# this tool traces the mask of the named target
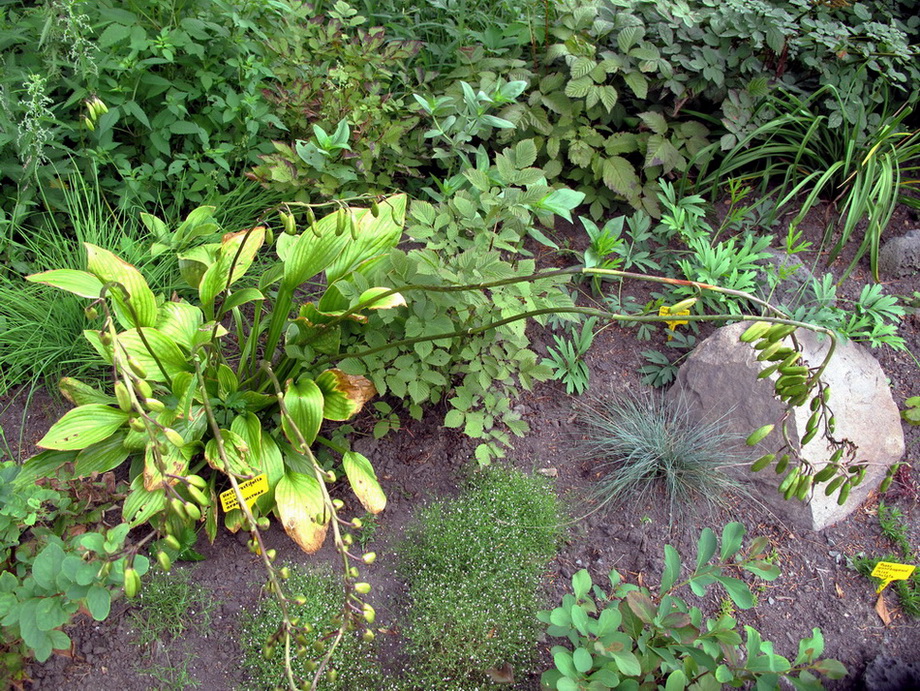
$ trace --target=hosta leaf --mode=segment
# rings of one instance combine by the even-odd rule
[[[279,481],[275,490],[275,505],[283,527],[286,532],[305,553],[313,553],[320,548],[325,538],[329,517],[325,509],[324,496],[320,484],[314,476],[300,473],[286,473]]]
[[[219,445],[215,439],[210,439],[205,446],[205,459],[210,466],[225,473],[229,472],[238,475],[256,475],[255,471],[250,462],[251,452],[248,445],[242,437],[231,430],[221,429],[220,435],[228,467],[225,467],[224,459],[221,458]]]
[[[373,287],[363,292],[358,299],[358,304],[362,304],[366,302],[372,302],[362,309],[388,309],[400,306],[404,306],[407,304],[405,298],[399,293],[392,293],[380,299],[374,299],[378,296],[390,291],[391,289],[383,287]]]
[[[156,514],[163,510],[166,505],[165,491],[161,489],[152,492],[145,489],[143,485],[144,479],[140,473],[131,483],[131,490],[123,503],[123,517],[132,527],[143,524]]]
[[[323,417],[324,404],[322,391],[317,383],[306,377],[302,377],[296,384],[288,380],[284,397],[284,403],[290,419],[286,415],[282,419],[282,427],[285,435],[290,443],[298,450],[301,446],[297,430],[308,445],[312,444],[319,430]]]
[[[135,326],[152,326],[156,324],[157,308],[156,300],[146,281],[138,270],[109,251],[89,243],[84,243],[88,254],[87,269],[103,283],[116,282],[123,286],[129,295],[126,303],[122,289],[114,287],[106,294],[112,297],[115,314],[121,324],[127,328]]]
[[[187,350],[191,349],[194,335],[205,320],[201,309],[186,302],[177,302],[169,301],[160,306],[156,328],[165,335]]]
[[[370,461],[364,456],[358,453],[349,451],[344,454],[342,463],[352,489],[364,508],[372,514],[377,514],[385,509],[387,501],[385,495],[378,481]]]
[[[66,399],[78,406],[93,403],[107,405],[117,404],[114,396],[108,395],[74,378],[65,377],[59,381],[59,390]]]
[[[323,371],[315,380],[322,393],[323,401],[323,417],[330,420],[343,421],[348,419],[361,410],[364,404],[374,396],[377,392],[372,382],[363,376],[347,374],[337,369]]]
[[[103,282],[93,274],[87,272],[69,269],[59,269],[31,275],[26,277],[27,281],[49,285],[86,298],[99,298],[103,287]]]
[[[118,343],[126,350],[129,355],[137,360],[146,372],[148,380],[162,382],[170,381],[180,372],[190,372],[194,369],[174,339],[155,328],[143,328],[143,337],[139,334],[137,329],[131,329],[118,335]],[[149,344],[156,358],[148,351],[147,344]],[[163,366],[164,374],[159,365]]]
[[[166,451],[161,453],[157,456],[155,444],[151,443],[146,448],[143,477],[145,490],[152,492],[163,488],[167,485],[174,485],[179,481],[171,476],[183,476],[187,474],[188,468],[188,461],[180,449],[170,444],[166,444]]]
[[[208,267],[201,279],[198,288],[202,307],[209,319],[213,317],[213,307],[216,297],[245,274],[264,242],[265,236],[265,228],[260,226],[251,229],[226,234],[222,240],[216,261]]]
[[[298,236],[288,245],[278,245],[278,252],[284,263],[283,288],[292,290],[328,268],[351,240],[351,236],[347,228],[354,219],[354,213],[370,214],[369,210],[340,209],[322,218]]]
[[[74,469],[74,478],[86,477],[96,473],[105,473],[119,466],[128,456],[130,452],[123,444],[127,433],[123,430],[119,430],[107,438],[83,449],[77,456]]]
[[[61,450],[79,450],[106,439],[128,420],[130,414],[109,406],[98,404],[86,404],[70,410],[52,426],[48,433],[36,444],[41,448]]]
[[[378,213],[376,217],[367,209],[353,210],[354,240],[347,244],[326,270],[327,282],[331,284],[352,270],[358,270],[366,274],[371,267],[367,262],[380,257],[398,244],[401,237],[406,213],[407,195],[399,194],[386,198],[378,204]]]

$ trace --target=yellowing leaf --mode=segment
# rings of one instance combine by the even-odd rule
[[[352,489],[364,508],[372,514],[380,513],[386,506],[387,500],[369,460],[364,456],[355,452],[346,452],[343,457],[343,466]]]
[[[315,380],[323,394],[323,417],[330,420],[341,421],[347,420],[359,411],[367,401],[377,394],[376,390],[371,381],[361,375],[349,375],[337,369],[323,371]]]
[[[320,548],[325,538],[329,517],[326,512],[323,493],[318,481],[314,476],[300,473],[287,473],[279,481],[275,489],[275,497],[276,509],[285,531],[305,553],[313,553]]]
[[[86,298],[99,298],[104,284],[94,275],[87,272],[69,269],[59,269],[31,275],[26,277],[27,281],[49,285]]]
[[[157,307],[156,300],[146,281],[137,269],[109,251],[89,243],[84,243],[88,256],[87,265],[89,272],[95,275],[102,283],[117,282],[128,292],[128,300],[124,300],[124,292],[118,287],[111,288],[106,294],[112,298],[116,316],[121,324],[127,328],[138,326],[146,327],[155,325],[157,316]]]
[[[370,303],[363,308],[366,309],[388,309],[407,305],[406,300],[399,292],[393,293],[377,300],[377,296],[382,295],[392,290],[384,287],[373,287],[363,292],[359,297],[358,304]]]

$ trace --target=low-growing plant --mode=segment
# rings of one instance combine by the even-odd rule
[[[585,428],[586,437],[581,453],[591,461],[599,477],[596,489],[592,490],[592,499],[608,510],[626,498],[641,503],[657,492],[664,495],[672,515],[701,505],[718,503],[731,493],[740,491],[740,483],[726,471],[745,460],[735,449],[742,440],[724,430],[722,419],[698,422],[692,414],[690,403],[681,397],[668,397],[651,390],[637,392],[630,390],[610,397],[582,399],[578,405],[580,419]]]
[[[265,641],[276,633],[281,612],[276,599],[268,597],[262,600],[254,608],[244,611],[241,618],[239,639],[242,651],[242,665],[248,672],[247,688],[268,691],[286,683],[285,658],[289,658],[296,678],[308,678],[315,666],[311,655],[330,646],[340,626],[335,620],[341,616],[342,587],[340,579],[327,567],[311,568],[290,564],[291,574],[285,585],[300,599],[291,607],[291,614],[308,627],[288,649],[283,644],[267,653]],[[377,656],[377,647],[372,637],[353,631],[344,631],[318,688],[345,691],[383,689],[383,679]],[[311,654],[295,655],[298,647],[308,648]]]
[[[824,638],[818,628],[800,642],[794,661],[776,653],[772,642],[765,641],[753,626],[744,625],[744,640],[738,630],[738,622],[727,609],[716,618],[704,618],[703,612],[678,595],[678,591],[688,585],[695,596],[704,597],[712,584],[719,583],[735,607],[748,610],[756,600],[747,582],[737,576],[744,570],[770,582],[780,576],[778,568],[764,559],[770,541],[763,537],[754,539],[747,548],[742,548],[745,529],[740,523],[730,523],[723,529],[721,544],[709,528],[703,530],[698,541],[696,563],[685,577],[679,553],[670,545],[664,546],[665,566],[658,589],[626,583],[618,570],[609,573],[610,591],[594,584],[587,570],[578,571],[572,578],[573,594],[566,594],[560,607],[538,614],[550,637],[567,638],[571,647],[560,645],[552,647],[555,669],[543,673],[543,686],[561,691],[653,688],[657,689],[718,688],[756,684],[758,688],[778,688],[782,680],[800,689],[823,689],[820,678],[842,679],[848,671],[838,660],[823,658]]]
[[[543,363],[553,368],[553,378],[565,384],[567,395],[574,393],[580,395],[588,389],[590,373],[583,358],[590,348],[594,338],[597,319],[593,317],[586,320],[579,333],[578,328],[573,328],[571,332],[571,340],[559,335],[553,335],[557,348],[547,347],[550,356]]]
[[[404,630],[410,662],[398,688],[407,690],[438,689],[492,689],[501,671],[511,669],[514,676],[532,668],[537,631],[534,618],[540,605],[539,589],[544,569],[555,553],[560,530],[560,511],[552,488],[541,478],[528,476],[516,470],[492,468],[475,473],[467,489],[456,499],[439,501],[422,510],[401,548],[401,570],[407,581],[407,622]]]
[[[24,660],[33,657],[41,662],[47,660],[54,650],[67,650],[72,646],[71,638],[62,630],[82,609],[99,622],[108,617],[112,599],[126,582],[126,572],[131,569],[142,574],[148,569],[148,560],[125,543],[129,528],[126,522],[110,529],[90,530],[65,539],[61,537],[74,520],[70,497],[50,487],[43,487],[21,472],[21,467],[11,462],[0,463],[0,626],[4,632],[3,665],[0,669],[0,680],[11,683],[22,680]]]
[[[194,571],[190,568],[179,568],[166,572],[154,572],[139,593],[132,615],[138,635],[135,641],[138,645],[145,646],[155,642],[168,643],[180,637],[188,630],[204,632],[210,628],[214,609],[220,604],[211,592],[194,581]]]

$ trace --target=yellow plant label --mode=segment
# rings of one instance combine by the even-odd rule
[[[690,314],[690,310],[682,310],[672,313],[670,306],[661,306],[659,309],[659,316],[685,316]],[[667,330],[672,332],[668,334],[668,340],[673,339],[673,333],[678,325],[685,325],[689,323],[687,320],[677,320],[671,321],[669,320],[665,322],[667,326]]]
[[[872,571],[871,576],[882,580],[882,583],[877,590],[878,594],[893,581],[898,580],[905,580],[909,578],[915,570],[916,566],[897,563],[885,562],[879,562]]]
[[[242,495],[248,506],[251,506],[258,497],[268,492],[269,490],[267,475],[263,473],[247,481],[240,483],[239,488]],[[222,507],[225,513],[229,512],[240,507],[234,490],[232,489],[225,491],[220,494],[220,499]]]

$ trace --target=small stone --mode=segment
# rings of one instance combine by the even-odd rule
[[[554,478],[558,476],[558,470],[555,468],[542,468],[535,471],[539,474],[548,477]]]

